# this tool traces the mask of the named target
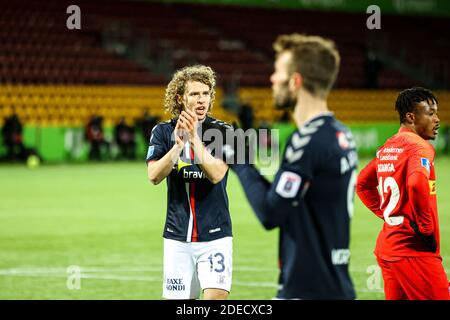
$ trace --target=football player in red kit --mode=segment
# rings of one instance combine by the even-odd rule
[[[375,254],[383,274],[385,297],[389,300],[415,300],[424,299],[449,300],[449,285],[440,254],[440,240],[437,207],[434,163],[435,149],[426,141],[435,139],[439,128],[438,102],[433,93],[426,89],[417,87],[402,91],[398,96],[395,107],[400,117],[401,126],[397,134],[388,139],[377,151],[376,156],[360,173],[357,183],[357,194],[365,205],[385,222],[376,242]]]

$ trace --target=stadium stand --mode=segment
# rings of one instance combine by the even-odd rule
[[[75,127],[84,125],[92,115],[98,115],[103,117],[106,125],[112,125],[123,117],[132,122],[141,117],[145,112],[161,118],[168,118],[162,107],[162,103],[164,96],[164,87],[118,86],[84,86],[38,85],[9,85],[0,87],[0,126],[5,118],[16,112],[25,124],[36,126],[58,126]],[[379,121],[397,121],[396,113],[392,111],[398,91],[394,90],[334,90],[329,97],[329,103],[331,110],[335,112],[339,119],[355,123]],[[257,123],[262,121],[271,122],[279,120],[282,115],[281,111],[273,110],[270,89],[254,87],[255,88],[241,88],[238,95],[242,101],[247,101],[253,107]],[[223,100],[223,91],[218,89],[213,115],[231,123],[237,119],[236,115],[226,111],[222,106]],[[443,122],[450,122],[450,92],[437,90],[436,94],[440,100],[440,117]]]
[[[424,60],[437,79],[448,80],[450,71],[446,59],[450,52],[450,47],[446,41],[440,41],[450,27],[448,19],[383,16],[383,35],[360,26],[366,16],[349,13],[333,13],[314,11],[283,10],[226,6],[184,5],[122,1],[109,1],[107,7],[103,1],[79,1],[78,5],[82,8],[82,30],[69,32],[64,24],[65,11],[69,3],[65,1],[9,1],[1,0],[2,10],[0,22],[0,39],[2,43],[0,78],[4,82],[39,83],[78,83],[163,84],[166,78],[141,66],[137,62],[108,51],[104,46],[105,34],[116,31],[115,37],[122,38],[122,45],[131,45],[126,42],[138,37],[148,43],[153,53],[166,52],[171,56],[172,70],[166,70],[166,76],[178,67],[197,62],[208,64],[215,68],[224,82],[238,79],[240,86],[267,86],[271,69],[272,43],[278,33],[305,32],[330,37],[336,41],[342,54],[342,66],[337,86],[345,88],[363,88],[365,84],[364,66],[368,45],[378,49],[384,47],[383,56],[402,57],[408,66],[420,66]],[[398,88],[410,86],[419,82],[387,66],[380,72],[380,88]],[[417,46],[413,40],[417,37],[430,40],[426,46]]]
[[[83,126],[92,115],[102,116],[106,125],[111,125],[117,122],[123,117],[132,122],[140,118],[146,113],[162,118],[167,117],[162,107],[162,102],[164,98],[164,87],[120,86],[98,86],[40,85],[9,85],[0,87],[0,112],[0,126],[5,117],[10,116],[15,112],[25,124],[37,126],[61,126],[72,127]],[[226,112],[219,106],[222,99],[222,91],[218,90],[216,96],[218,107],[213,109],[215,115],[227,121],[231,121],[236,118]]]
[[[26,124],[44,126],[50,125],[77,126],[84,124],[92,114],[104,115],[107,125],[124,116],[130,120],[140,116],[146,111],[162,117],[163,89],[171,73],[177,68],[187,64],[200,63],[211,65],[219,74],[219,87],[232,83],[240,88],[240,97],[251,100],[257,121],[273,121],[281,115],[270,110],[269,77],[272,71],[272,43],[277,34],[291,32],[307,32],[329,37],[336,41],[342,56],[342,65],[336,87],[344,90],[333,93],[329,103],[342,119],[348,121],[373,121],[392,120],[393,91],[358,91],[366,87],[365,68],[368,47],[374,47],[382,60],[393,64],[401,60],[400,66],[395,69],[386,65],[380,70],[378,86],[384,89],[402,88],[425,83],[438,83],[437,88],[447,85],[450,78],[450,69],[446,60],[450,52],[450,47],[444,31],[449,29],[449,19],[383,15],[383,34],[360,27],[365,24],[366,15],[338,12],[308,11],[183,4],[122,1],[78,1],[82,14],[82,30],[69,31],[66,27],[66,8],[72,3],[55,0],[44,1],[35,0],[0,0],[2,10],[0,14],[0,121],[15,110]],[[216,115],[228,121],[234,120],[236,116],[223,111],[219,96],[215,109]],[[147,60],[131,55],[129,51],[145,52]],[[418,37],[427,40],[427,46],[417,46],[414,40]],[[445,108],[441,108],[443,117],[448,119]]]
[[[328,100],[330,110],[336,114],[337,118],[342,121],[354,123],[362,123],[398,121],[398,117],[394,110],[395,100],[399,92],[395,90],[347,90],[342,89],[332,91]],[[259,88],[245,88],[240,90],[240,97],[247,102],[248,100],[255,110],[255,118],[271,122],[279,120],[282,115],[282,111],[274,111],[271,99],[271,90]],[[439,109],[439,115],[442,122],[450,122],[450,92],[446,91],[435,91],[440,102]]]

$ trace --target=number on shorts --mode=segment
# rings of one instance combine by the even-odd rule
[[[224,259],[224,255],[221,253],[219,252],[214,255],[213,257],[212,253],[208,258],[210,262],[210,270],[211,272],[214,270],[216,272],[220,273],[224,271],[225,270]],[[220,259],[215,261],[220,266],[219,270],[218,268],[214,268],[214,259],[212,259],[217,257],[221,258]]]

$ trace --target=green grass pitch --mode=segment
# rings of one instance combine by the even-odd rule
[[[107,163],[105,164],[45,165],[33,170],[21,165],[0,165],[0,299],[161,299],[162,283],[162,230],[165,217],[166,199],[166,183],[154,186],[147,181],[145,163]],[[234,264],[233,284],[230,299],[271,299],[276,292],[277,272],[277,252],[278,230],[267,232],[260,225],[250,208],[234,174],[230,173],[228,188],[234,231]],[[382,222],[372,214],[356,199],[352,228],[350,269],[357,292],[358,299],[383,299],[382,281],[377,269],[373,251],[376,238]],[[450,158],[441,157],[436,160],[438,201],[440,218],[442,255],[448,274],[450,269]],[[68,269],[72,265],[81,269],[81,278],[78,283]],[[368,161],[362,160],[360,168]]]

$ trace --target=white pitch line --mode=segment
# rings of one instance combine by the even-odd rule
[[[162,271],[162,267],[142,267],[137,266],[133,267],[112,267],[108,268],[90,267],[81,268],[80,278],[83,279],[102,280],[123,281],[134,281],[157,282],[162,282],[162,277],[142,276],[143,275],[135,276],[113,274],[115,272],[134,272],[138,271],[147,272]],[[47,268],[43,267],[25,267],[19,268],[0,269],[0,276],[7,276],[53,278],[67,278],[70,274],[67,273],[67,268],[59,267],[51,267]],[[277,288],[278,284],[275,282],[253,282],[234,280],[232,286],[252,287]],[[368,292],[383,293],[383,290],[371,290],[366,288],[363,288],[356,291],[359,292]],[[248,266],[241,266],[241,271],[254,271],[255,268]],[[353,270],[353,272],[367,272],[364,270]],[[267,269],[267,271],[277,271],[273,269]]]
[[[36,277],[47,278],[67,278],[66,269],[61,267],[59,268],[33,268],[26,268],[4,269],[0,269],[0,276]],[[123,281],[153,282],[160,282],[162,281],[161,277],[137,276],[126,276],[114,274],[105,274],[101,275],[97,274],[86,274],[83,270],[79,277],[82,279],[102,280]],[[233,286],[260,288],[271,288],[275,289],[279,287],[276,282],[250,282],[235,280],[233,282]],[[383,290],[370,290],[366,288],[363,288],[355,291],[365,293],[370,292],[379,293],[383,293]],[[95,272],[106,271],[106,269],[90,268],[90,270],[95,270]]]
[[[233,271],[247,272],[278,272],[278,269],[274,268],[256,268],[253,266],[235,266],[237,267],[233,267]]]
[[[124,281],[136,281],[157,282],[161,282],[163,278],[159,277],[130,277],[111,274],[111,275],[105,274],[107,275],[91,275],[82,273],[80,276],[81,279],[107,280]],[[67,278],[69,275],[61,274],[53,274],[31,273],[14,273],[10,274],[0,274],[0,275],[4,275],[18,277],[31,277],[52,278]]]
[[[159,277],[125,276],[113,274],[106,274],[102,275],[94,274],[87,274],[82,272],[79,277],[82,279],[104,280],[123,281],[133,281],[156,282],[161,282],[163,278]],[[42,273],[44,272],[31,272],[31,270],[24,270],[24,272],[20,272],[19,270],[0,270],[0,276],[28,277],[55,278],[67,278],[67,275],[62,272]],[[263,287],[276,288],[277,284],[273,283],[261,282],[253,282],[233,281],[233,285],[239,286],[254,287]]]
[[[364,288],[362,289],[357,290],[357,292],[372,293],[384,293],[384,290],[381,289],[377,290],[376,290]]]
[[[156,282],[161,282],[163,278],[159,277],[130,277],[111,274],[111,275],[105,274],[107,275],[90,275],[82,274],[81,277],[83,279],[107,280],[124,281],[135,281]]]
[[[162,272],[162,267],[138,267],[110,267],[106,268],[96,267],[80,267],[80,278],[83,279],[104,280],[125,281],[137,281],[158,282],[162,281],[161,277],[141,276],[130,276],[114,274],[116,272]],[[0,269],[0,276],[29,277],[67,278],[70,274],[67,273],[67,268],[61,267],[24,267],[20,268],[16,268]],[[238,286],[257,287],[277,287],[277,285],[273,283],[259,282],[254,282],[234,281],[234,285]],[[277,271],[273,269],[259,269],[249,266],[243,266],[236,268],[242,271],[260,271],[258,272]]]
[[[237,286],[256,287],[262,287],[273,288],[277,288],[278,286],[278,284],[274,282],[275,283],[261,282],[249,282],[235,281],[236,280],[232,281],[232,283],[233,286]]]
[[[163,266],[109,266],[105,267],[97,266],[93,266],[87,267],[79,266],[82,273],[96,273],[137,272],[147,272],[151,273],[154,272],[161,273],[163,270]],[[24,274],[32,274],[37,273],[44,274],[67,273],[67,267],[40,267],[26,266],[28,267],[23,267],[0,269],[0,275],[12,275],[17,273]],[[278,269],[270,268],[256,268],[253,266],[244,266],[237,266],[233,268],[233,272],[255,272],[259,273],[264,272],[278,272]],[[355,273],[368,273],[366,268],[350,268],[350,272]],[[450,272],[449,268],[445,268],[446,272]]]
[[[107,267],[87,267],[79,266],[82,273],[91,273],[114,272],[163,272],[163,266],[146,267],[146,266],[141,267],[137,266],[125,267],[113,267],[115,266]],[[52,274],[57,273],[66,273],[68,268],[60,267],[20,267],[18,268],[14,268],[0,269],[0,275],[11,275],[17,273],[22,273],[20,274],[29,273]],[[245,272],[276,272],[279,270],[271,268],[257,268],[250,266],[238,266],[234,268],[234,271]]]

